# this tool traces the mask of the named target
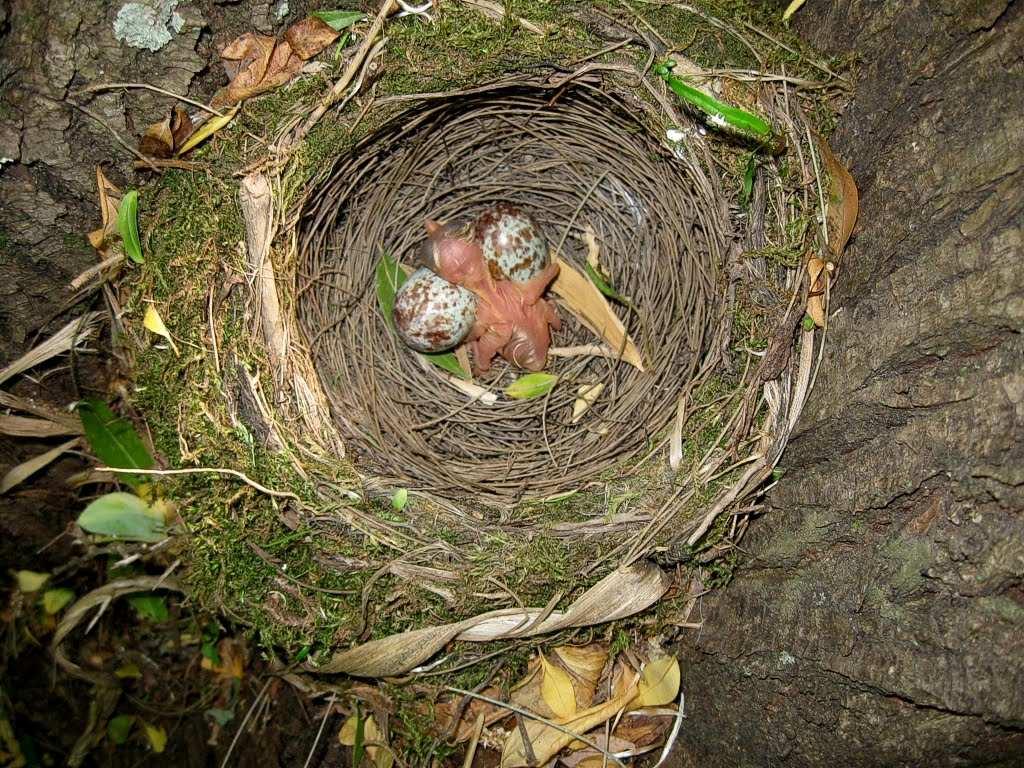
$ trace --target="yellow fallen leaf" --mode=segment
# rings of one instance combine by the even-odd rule
[[[791,0],[791,1],[785,10],[782,17],[784,21],[789,20],[798,9],[804,4],[805,0]]]
[[[149,303],[144,315],[143,323],[146,328],[153,333],[166,339],[170,344],[173,351],[178,355],[179,351],[155,306]]]
[[[608,649],[603,645],[595,643],[585,646],[561,646],[554,649],[555,653],[572,678],[575,691],[577,706],[584,707],[589,707],[592,703],[599,679],[608,659]]]
[[[579,736],[612,718],[629,704],[637,694],[637,688],[631,687],[618,696],[603,703],[579,712],[574,717],[563,720],[559,723],[566,731],[554,728],[542,722],[531,720],[522,728],[513,730],[505,740],[500,763],[501,768],[524,768],[531,764],[523,739],[523,730],[531,746],[531,751],[536,760],[535,765],[544,765]]]
[[[167,737],[166,731],[162,727],[156,726],[144,722],[142,723],[145,735],[154,753],[162,753],[166,747]]]
[[[358,725],[358,719],[356,715],[351,715],[344,723],[338,734],[338,740],[341,745],[351,747],[355,745],[357,727]]]
[[[577,398],[574,403],[572,414],[572,423],[577,423],[598,398],[604,389],[604,383],[599,383],[585,384],[577,388]]]
[[[367,718],[364,727],[364,742],[366,746],[366,752],[377,768],[392,768],[394,757],[393,753],[388,746],[387,734],[378,727],[372,715]]]
[[[650,706],[663,706],[675,701],[679,693],[680,681],[680,671],[678,661],[674,656],[664,656],[651,660],[643,669],[638,687],[638,695],[632,706],[636,708]]]
[[[116,677],[123,679],[133,679],[142,677],[141,671],[136,664],[129,662],[116,669],[114,673]]]
[[[175,153],[179,156],[186,154],[208,138],[222,129],[232,121],[239,110],[239,106],[237,105],[217,115],[213,115],[196,130],[187,139]]]
[[[15,573],[19,591],[26,593],[36,592],[43,587],[50,577],[50,574],[31,571],[29,570],[22,570]]]
[[[541,693],[545,702],[554,714],[559,718],[567,718],[573,716],[577,710],[577,705],[572,680],[566,672],[549,661],[542,653],[540,657],[543,677],[541,683]]]

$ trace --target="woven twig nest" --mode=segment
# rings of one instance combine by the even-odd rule
[[[335,420],[358,467],[386,481],[446,496],[500,499],[537,498],[579,488],[603,471],[648,449],[674,416],[676,399],[701,369],[714,324],[721,321],[717,277],[724,255],[728,222],[700,163],[673,155],[618,98],[589,83],[575,83],[556,89],[526,80],[432,101],[401,114],[353,148],[316,192],[301,226],[296,309]],[[629,304],[614,309],[640,351],[644,367],[595,353],[595,347],[613,351],[563,306],[564,321],[546,370],[560,377],[546,397],[515,399],[500,394],[522,371],[503,363],[475,382],[492,395],[471,398],[401,343],[378,306],[374,275],[384,253],[407,265],[416,263],[426,218],[457,222],[497,202],[513,203],[541,225],[555,253],[582,273],[588,260],[587,231],[599,245],[600,266]],[[580,388],[603,385],[586,413],[573,415]]]
[[[371,75],[383,10],[342,77],[315,108],[281,124],[270,155],[250,164],[240,188],[254,334],[221,333],[211,358],[223,381],[231,427],[249,437],[241,453],[287,466],[289,480],[256,484],[244,499],[268,526],[282,523],[288,534],[233,547],[223,539],[220,508],[200,520],[195,541],[209,551],[211,588],[250,617],[289,627],[317,644],[316,669],[371,677],[407,674],[455,642],[531,639],[636,616],[671,592],[681,598],[702,592],[702,566],[730,548],[752,518],[810,390],[825,332],[798,325],[813,297],[817,321],[826,317],[829,274],[806,272],[808,255],[827,256],[828,162],[799,106],[806,96],[789,76],[760,78],[738,69],[733,80],[683,62],[690,83],[760,115],[771,125],[772,147],[708,130],[715,116],[691,112],[653,71],[654,56],[624,48],[551,67],[537,62],[495,81],[469,76],[447,94],[408,92]],[[633,360],[553,293],[563,320],[545,370],[559,378],[552,389],[536,399],[511,399],[505,389],[522,374],[501,360],[466,386],[401,344],[378,303],[377,271],[384,258],[415,267],[428,218],[456,224],[498,203],[513,203],[539,222],[555,256],[597,290],[584,274],[593,260],[619,298],[606,303],[638,350]],[[222,576],[239,557],[251,551],[274,572],[274,592],[258,596]],[[215,455],[226,429],[209,439],[183,435],[180,445]],[[580,414],[580,389],[603,384],[600,395]],[[211,421],[204,403],[189,412],[193,424]],[[231,495],[227,523],[237,522]]]

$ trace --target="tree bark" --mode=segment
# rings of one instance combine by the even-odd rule
[[[836,0],[806,4],[799,21],[813,43],[831,53],[858,53],[857,94],[835,137],[835,148],[849,161],[862,193],[861,221],[844,261],[828,346],[815,391],[782,462],[786,475],[770,496],[770,510],[744,545],[751,555],[728,589],[703,604],[704,629],[680,647],[688,712],[676,755],[678,765],[765,766],[1024,765],[1024,280],[1021,230],[1024,191],[1024,4],[1004,0],[949,3]]]

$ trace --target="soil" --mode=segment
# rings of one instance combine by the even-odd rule
[[[782,462],[787,474],[770,495],[771,509],[744,544],[751,552],[729,589],[703,603],[704,630],[681,646],[688,716],[675,757],[677,765],[816,766],[842,759],[846,765],[1019,765],[1024,762],[1024,431],[1024,280],[1020,272],[1024,199],[1024,5],[1006,0],[975,0],[946,4],[847,1],[806,4],[796,19],[809,39],[830,53],[858,52],[857,99],[840,124],[835,142],[862,189],[861,221],[844,263],[828,349],[811,403]],[[273,2],[204,2],[181,6],[186,25],[157,54],[126,48],[110,32],[118,5],[97,0],[0,2],[0,275],[0,360],[8,361],[67,319],[68,281],[96,260],[82,234],[96,225],[93,166],[100,162],[114,182],[125,186],[133,177],[130,158],[101,125],[64,102],[75,89],[96,81],[147,82],[204,100],[226,80],[211,59],[217,46],[243,30],[274,28]],[[82,465],[70,457],[50,467],[35,486],[0,500],[0,563],[4,570],[53,568],[73,554],[62,540],[46,548],[74,517],[78,505],[62,481]],[[51,677],[52,663],[43,652],[23,657],[2,685],[16,732],[31,734],[40,752],[61,762],[87,721],[92,692],[86,684]],[[238,765],[303,765],[323,713],[285,687],[272,692],[274,706],[256,733],[241,737],[231,762]],[[181,720],[163,755],[146,756],[141,744],[94,753],[93,764],[219,765],[231,741],[225,734],[211,747],[209,720],[199,712]],[[129,138],[164,115],[156,94],[117,91],[79,99],[111,128]],[[53,403],[119,388],[99,358],[84,357]],[[0,441],[0,461],[7,467],[39,451],[38,444]],[[242,714],[259,691],[257,663],[240,687],[238,709]],[[308,765],[339,764],[337,742],[326,737]],[[292,2],[284,23],[302,16],[306,3]],[[187,667],[184,655],[164,672],[173,677]],[[337,731],[336,714],[324,733]]]
[[[810,403],[781,463],[786,475],[770,495],[770,511],[753,528],[748,558],[729,588],[703,603],[704,630],[682,645],[688,715],[677,756],[677,765],[818,766],[840,761],[847,766],[1007,766],[1024,764],[1024,339],[1024,279],[1021,272],[1024,163],[1024,5],[1003,1],[946,3],[808,3],[797,18],[808,39],[827,52],[858,55],[856,100],[840,122],[834,145],[850,164],[862,194],[860,222],[845,258],[827,350]]]

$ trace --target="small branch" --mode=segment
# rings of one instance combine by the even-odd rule
[[[105,467],[99,467],[96,471],[120,474],[164,476],[195,474],[217,474],[235,477],[260,492],[275,498],[291,498],[301,502],[300,497],[291,492],[273,490],[266,487],[250,478],[242,472],[228,468],[190,468],[161,470]]]
[[[140,89],[155,92],[194,106],[219,117],[224,116],[221,112],[209,105],[147,83],[98,83],[75,91],[70,95],[76,95],[102,92],[112,90]]]

